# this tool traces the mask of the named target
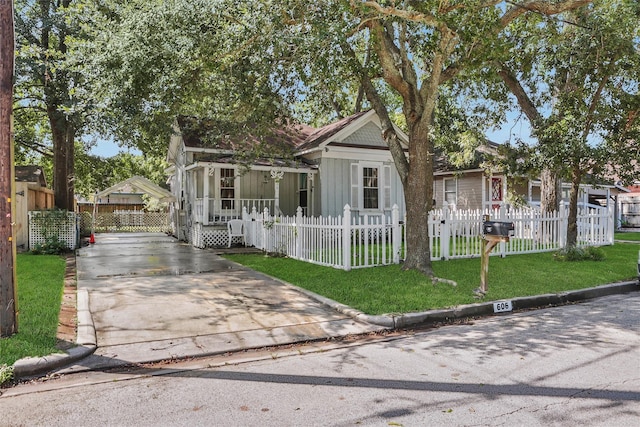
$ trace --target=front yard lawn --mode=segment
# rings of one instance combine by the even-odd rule
[[[640,232],[615,232],[613,237],[617,240],[636,241],[640,242]]]
[[[290,259],[254,254],[246,255],[225,255],[231,260],[370,314],[403,313],[450,307],[477,302],[472,291],[480,284],[480,258],[433,262],[433,266],[436,276],[457,281],[457,287],[441,283],[434,285],[425,276],[413,271],[403,271],[399,265],[372,268],[354,269],[349,272]],[[613,246],[602,247],[607,259],[603,261],[560,262],[553,259],[553,253],[530,254],[509,256],[505,258],[491,257],[489,264],[488,294],[484,299],[488,301],[581,289],[609,283],[635,279],[639,245],[619,243]]]
[[[17,259],[18,327],[18,333],[10,337],[0,339],[0,366],[4,364],[11,365],[18,359],[29,356],[35,357],[48,355],[60,351],[56,349],[58,320],[64,285],[65,261],[63,257],[55,255],[42,255],[18,254]]]

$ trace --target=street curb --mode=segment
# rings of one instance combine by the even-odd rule
[[[97,343],[94,322],[89,307],[89,298],[87,289],[78,289],[77,294],[77,335],[76,342],[77,346],[67,350],[62,353],[55,353],[47,356],[39,357],[29,357],[20,359],[13,364],[13,374],[16,379],[34,376],[45,372],[54,370],[82,359],[92,354],[97,349]]]
[[[393,329],[398,329],[411,326],[424,326],[440,322],[446,322],[456,319],[494,315],[494,301],[459,306],[449,309],[432,310],[423,312],[409,313],[398,315],[368,315],[352,308],[307,290],[288,284],[296,288],[301,292],[327,305],[340,312],[360,321]],[[546,294],[528,297],[520,297],[511,299],[513,310],[539,308],[560,305],[616,294],[621,294],[640,291],[640,283],[636,281],[631,281],[605,285],[573,291],[568,291],[555,294]]]

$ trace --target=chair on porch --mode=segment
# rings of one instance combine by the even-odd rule
[[[228,247],[231,247],[232,241],[234,237],[241,237],[243,243],[246,247],[245,230],[245,225],[243,220],[239,219],[234,219],[227,222],[228,234]]]

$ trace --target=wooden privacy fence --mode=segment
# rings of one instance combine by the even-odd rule
[[[304,217],[299,207],[296,216],[271,216],[267,209],[260,213],[253,210],[251,214],[244,211],[247,244],[272,253],[278,253],[296,259],[347,270],[358,268],[400,263],[405,254],[405,227],[398,214],[398,207],[394,206],[390,217],[382,215],[353,215],[347,204],[341,217]],[[502,256],[558,250],[564,247],[568,221],[566,208],[549,215],[530,208],[515,210],[452,210],[445,208],[431,211],[429,218],[431,260],[481,257],[481,228],[483,215],[489,215],[492,220],[514,222],[515,234],[508,243],[501,243],[491,255]],[[582,208],[578,218],[578,246],[613,244],[613,215],[607,208]]]

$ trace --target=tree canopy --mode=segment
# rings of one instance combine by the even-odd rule
[[[182,115],[215,120],[217,132],[226,134],[249,129],[258,133],[291,119],[318,125],[365,108],[374,108],[382,123],[382,135],[389,147],[406,194],[408,238],[405,267],[432,274],[427,219],[433,203],[433,160],[437,146],[446,152],[459,152],[481,141],[481,130],[499,121],[515,99],[534,126],[538,164],[552,166],[567,177],[592,173],[605,162],[593,162],[601,152],[617,155],[637,143],[638,79],[638,4],[630,0],[522,0],[510,2],[487,0],[368,1],[340,0],[303,1],[201,0],[144,1],[88,0],[64,3],[55,14],[49,1],[27,2],[22,39],[38,35],[30,46],[39,46],[23,67],[30,81],[46,88],[47,76],[62,77],[60,94],[53,103],[36,102],[54,112],[65,119],[73,132],[87,124],[124,144],[137,147],[146,154],[163,155],[175,118]],[[48,28],[48,17],[63,17],[54,33],[55,49],[43,50],[41,30],[26,31],[30,14],[39,16],[34,28]],[[409,149],[402,146],[393,129],[397,122],[409,135]],[[48,57],[69,61],[75,66],[58,66],[45,73]],[[45,127],[31,126],[22,139],[37,140],[36,131]]]

